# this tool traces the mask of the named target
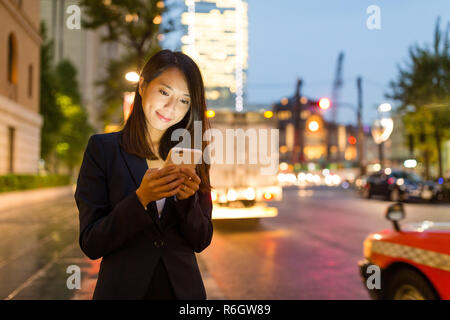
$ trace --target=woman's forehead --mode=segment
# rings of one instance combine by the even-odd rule
[[[169,68],[162,73],[155,79],[155,83],[165,86],[174,91],[177,91],[187,95],[189,95],[188,85],[184,75],[181,71],[176,68]]]

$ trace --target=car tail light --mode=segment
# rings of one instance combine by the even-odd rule
[[[273,195],[273,194],[269,192],[265,192],[263,196],[265,200],[272,200],[274,196]]]

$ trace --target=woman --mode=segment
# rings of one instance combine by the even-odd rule
[[[151,57],[144,67],[135,94],[133,109],[123,129],[119,132],[92,135],[89,139],[78,178],[75,199],[79,210],[80,228],[79,243],[83,252],[91,259],[102,258],[97,284],[92,299],[206,299],[206,294],[194,252],[201,252],[210,244],[213,232],[211,220],[212,205],[210,192],[209,165],[203,162],[193,170],[173,165],[160,168],[172,147],[180,142],[171,140],[171,134],[175,129],[184,128],[190,133],[193,142],[194,121],[201,121],[203,134],[209,126],[205,117],[206,108],[203,81],[199,69],[193,60],[183,53],[163,50]],[[207,145],[202,141],[203,150]]]

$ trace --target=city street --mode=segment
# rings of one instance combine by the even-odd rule
[[[358,273],[357,262],[362,256],[362,241],[369,232],[392,227],[384,218],[384,211],[390,202],[378,199],[361,199],[351,190],[323,187],[301,189],[290,187],[284,189],[284,200],[276,205],[280,211],[278,217],[261,220],[257,225],[242,221],[222,223],[216,223],[212,245],[198,256],[209,299],[368,299],[368,295],[361,283]],[[100,260],[92,261],[84,257],[78,246],[78,223],[77,212],[73,197],[62,197],[55,202],[44,202],[0,212],[0,232],[3,236],[0,245],[0,298],[5,299],[91,299]],[[412,204],[405,205],[407,221],[417,221],[423,219],[442,221],[450,221],[450,206],[446,204]],[[66,283],[68,276],[67,269],[71,264],[81,268],[81,289],[68,289]]]
[[[282,5],[256,0],[27,0],[0,0],[0,279],[0,300],[82,300],[99,299],[120,299],[206,297],[210,300],[450,300],[450,1],[398,1],[284,1]],[[211,190],[212,209],[200,194],[197,190]],[[170,282],[160,268],[162,255]],[[90,258],[80,249],[80,227],[83,231],[83,248]],[[111,216],[99,220],[99,210]],[[408,229],[406,224],[425,222]]]
[[[80,266],[82,275],[89,275],[92,262],[84,257],[78,245],[78,213],[72,196],[66,196],[54,201],[47,201],[39,203],[34,203],[17,208],[0,211],[0,232],[2,239],[0,246],[0,299],[72,299],[76,290],[68,290],[66,280],[71,275],[66,273],[67,267],[71,265]]]
[[[360,279],[357,263],[362,257],[362,244],[365,237],[370,232],[393,227],[384,217],[385,210],[390,202],[378,199],[365,200],[359,197],[351,190],[317,187],[310,189],[300,189],[290,187],[284,189],[284,200],[277,205],[279,212],[279,217],[261,220],[260,226],[236,229],[231,228],[216,226],[212,244],[202,255],[207,262],[208,269],[227,299],[369,299]],[[405,222],[424,219],[440,221],[450,221],[450,206],[446,204],[424,204],[412,203],[405,205],[406,217]]]

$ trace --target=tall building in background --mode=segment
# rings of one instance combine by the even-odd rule
[[[0,174],[13,173],[26,173],[37,174],[39,165],[40,153],[42,118],[39,113],[39,106],[40,52],[41,38],[39,33],[40,11],[40,1],[36,0],[23,1],[19,0],[0,0],[0,131]]]
[[[105,28],[101,28],[97,30],[75,29],[69,29],[66,23],[72,12],[68,8],[73,5],[79,5],[80,0],[41,0],[42,21],[47,25],[47,37],[53,40],[54,44],[54,59],[55,65],[63,59],[67,59],[73,63],[78,72],[77,78],[83,103],[88,113],[91,124],[99,131],[103,131],[102,123],[99,119],[99,110],[100,106],[98,97],[101,95],[101,89],[94,84],[106,75],[106,69],[108,62],[111,58],[117,58],[122,51],[118,43],[103,43],[100,38],[107,33]]]
[[[205,84],[205,90],[208,108],[216,109],[225,108],[244,112],[245,100],[246,74],[248,66],[248,26],[247,3],[243,0],[185,0],[186,10],[182,13],[181,21],[185,28],[181,41],[182,43],[181,50],[195,60],[201,70]]]

